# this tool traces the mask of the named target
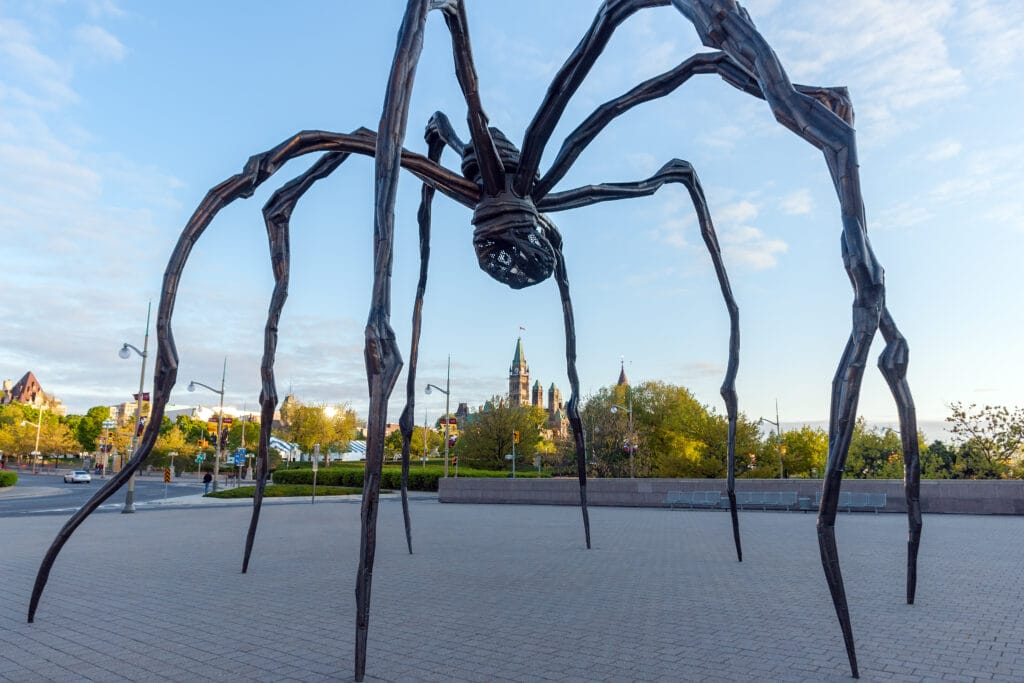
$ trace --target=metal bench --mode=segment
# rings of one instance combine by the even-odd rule
[[[880,510],[884,510],[887,505],[887,494],[883,492],[840,492],[837,506],[839,510],[844,510],[851,512],[855,510],[869,510],[876,513]],[[816,492],[815,503],[816,507],[820,506],[821,496],[821,492]]]
[[[686,506],[690,508],[701,507],[714,507],[718,505],[720,497],[720,491],[669,491],[666,495],[664,503],[671,508],[678,506]]]
[[[796,492],[772,492],[742,491],[736,493],[737,507],[741,509],[758,508],[762,510],[775,509],[784,509],[789,510],[795,508],[798,503],[798,496]],[[720,507],[728,509],[729,505],[728,497],[722,497]]]

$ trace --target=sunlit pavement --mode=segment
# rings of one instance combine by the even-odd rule
[[[850,680],[841,636],[820,568],[813,513],[742,513],[744,563],[736,563],[726,512],[617,508],[592,508],[593,550],[585,550],[579,510],[570,507],[445,505],[420,497],[411,504],[415,555],[406,552],[400,506],[394,498],[381,502],[366,680],[407,681],[777,681]],[[101,515],[87,521],[73,537],[55,566],[34,625],[24,621],[37,565],[64,518],[52,516],[0,519],[0,569],[5,591],[0,606],[0,679],[14,681],[251,681],[352,680],[354,630],[354,586],[359,547],[359,504],[273,505],[264,510],[249,575],[239,574],[249,507],[144,510],[134,515]],[[904,604],[906,521],[901,515],[843,514],[836,527],[864,681],[1024,680],[1024,543],[1024,517],[925,516],[917,605]]]

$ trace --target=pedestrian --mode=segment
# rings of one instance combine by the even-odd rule
[[[213,478],[210,472],[206,472],[203,478],[204,486],[205,484],[205,489],[204,493],[209,493],[210,485]]]

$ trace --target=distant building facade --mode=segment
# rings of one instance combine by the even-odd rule
[[[0,404],[20,403],[48,411],[63,417],[68,412],[60,399],[43,391],[41,386],[32,371],[28,371],[17,383],[12,383],[10,379],[4,380],[0,392]]]
[[[547,438],[568,438],[569,423],[562,399],[562,393],[553,382],[548,389],[548,402],[545,408],[543,397],[544,393],[540,382],[536,379],[531,389],[529,367],[526,361],[521,336],[517,341],[512,362],[509,371],[509,404],[514,407],[531,405],[543,409],[547,414],[547,419],[543,429]]]

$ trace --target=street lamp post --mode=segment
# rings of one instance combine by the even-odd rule
[[[759,418],[759,423],[763,422],[775,426],[777,435],[777,445],[780,467],[780,479],[784,479],[783,448],[781,436],[781,429],[780,425],[777,399],[776,401],[776,420],[774,421],[763,417]]]
[[[142,417],[143,389],[148,351],[148,342],[151,313],[151,301],[147,308],[147,321],[143,347],[141,351],[133,345],[125,342],[117,354],[123,359],[128,359],[133,351],[140,356],[142,360],[135,418],[131,443],[131,457],[135,454],[139,436],[139,423]],[[133,472],[130,478],[126,495],[125,504],[122,509],[122,513],[135,513],[134,503],[135,473]]]
[[[201,386],[219,395],[220,399],[220,405],[218,417],[215,452],[213,480],[213,490],[215,493],[218,489],[219,463],[223,454],[223,448],[226,444],[222,438],[223,420],[223,413],[226,371],[226,356],[223,365],[221,386],[220,391],[204,383],[193,380],[188,384],[188,391],[193,392],[195,391],[196,386]]]
[[[41,431],[41,423],[43,411],[45,408],[45,404],[40,404],[37,425],[37,430],[34,449],[32,454],[33,458],[33,474],[37,474],[37,463],[41,454],[39,450],[39,446]]]
[[[633,414],[632,391],[628,391],[628,407],[615,404],[610,409],[612,413],[616,413],[620,410],[626,410],[628,414],[628,445],[630,460],[630,478],[635,478],[635,465],[634,458],[635,454],[638,449],[638,445],[634,428]]]
[[[433,388],[441,392],[445,395],[445,420],[444,443],[445,452],[444,467],[444,477],[448,478],[449,458],[449,425],[450,389],[450,354],[448,360],[446,383],[446,387],[443,389],[429,382],[426,386],[425,393],[430,394]],[[458,477],[458,465],[456,462],[455,476]]]

